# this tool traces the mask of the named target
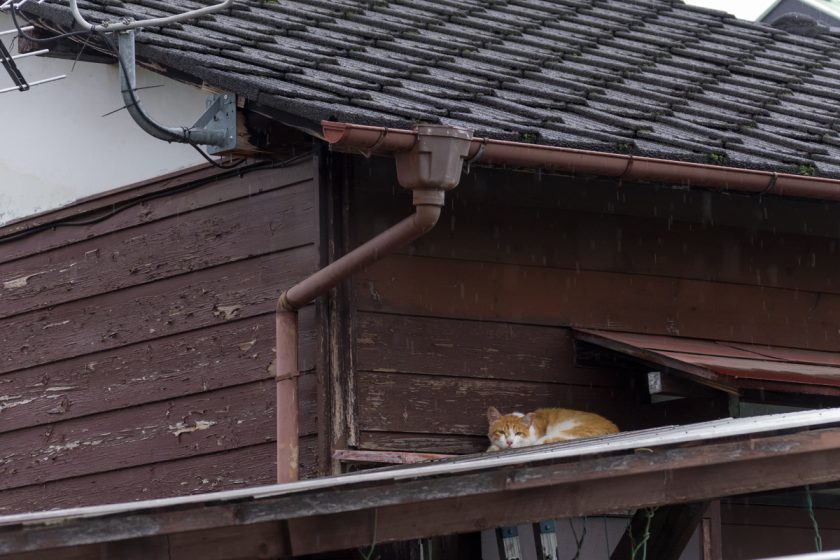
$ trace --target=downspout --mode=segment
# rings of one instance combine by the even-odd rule
[[[668,183],[719,190],[816,199],[830,201],[840,201],[840,180],[822,177],[808,176],[629,155],[479,138],[473,138],[466,160],[468,165],[474,163],[536,169],[553,170],[574,175],[587,175],[628,180]],[[323,136],[335,149],[366,154],[395,155],[411,148],[416,140],[415,131],[323,121]]]
[[[445,192],[457,186],[472,137],[471,133],[452,127],[436,125],[425,125],[414,128],[412,146],[395,155],[398,182],[405,188],[412,190],[415,213],[283,292],[279,297],[276,312],[277,463],[277,481],[282,482],[297,480],[299,456],[298,443],[298,378],[300,374],[298,363],[298,310],[324,294],[357,271],[377,261],[389,253],[413,241],[433,228],[439,218],[445,199]]]

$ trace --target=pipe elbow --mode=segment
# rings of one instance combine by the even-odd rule
[[[288,296],[288,290],[281,292],[276,305],[276,314],[287,313],[292,313],[296,312],[299,308],[289,301]]]
[[[420,235],[424,234],[431,230],[435,226],[439,219],[443,207],[436,205],[428,205],[424,204],[416,206],[414,216],[414,223],[416,228],[420,233]]]

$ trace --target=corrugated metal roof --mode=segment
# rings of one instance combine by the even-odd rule
[[[700,443],[727,438],[822,427],[840,423],[840,408],[833,408],[735,419],[731,418],[681,426],[669,426],[639,431],[621,433],[603,437],[494,453],[485,453],[415,465],[392,467],[317,479],[190,496],[4,516],[0,516],[0,527],[28,523],[48,522],[52,520],[96,517],[128,512],[140,513],[144,511],[182,505],[215,503],[248,499],[256,499],[293,494],[328,488],[333,489],[366,483],[427,478],[447,474],[474,472],[502,467],[528,464],[532,465],[556,460],[646,449],[650,450],[686,443]]]
[[[816,392],[813,387],[840,387],[840,354],[820,351],[712,340],[706,340],[598,330],[578,329],[575,334],[577,338],[671,370],[676,370],[736,389],[762,387],[755,382],[769,382],[768,389],[789,392]]]

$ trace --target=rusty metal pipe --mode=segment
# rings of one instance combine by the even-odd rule
[[[353,273],[378,260],[384,255],[409,243],[431,230],[438,221],[442,206],[429,204],[416,205],[416,212],[375,237],[289,289],[281,295],[281,305],[288,309],[298,309],[323,294]]]
[[[278,305],[275,318],[276,326],[276,351],[275,368],[277,408],[276,412],[277,440],[277,481],[297,481],[299,458],[298,433],[298,379],[299,375],[298,358],[298,313],[294,310],[283,309]]]
[[[473,138],[466,162],[550,170],[577,175],[589,175],[639,181],[658,182],[730,191],[767,194],[832,201],[840,201],[840,180],[828,178],[781,173],[622,154],[618,154],[480,138]],[[416,132],[409,130],[384,128],[324,121],[322,125],[324,138],[336,149],[371,154],[395,155],[411,149],[417,139]]]
[[[390,228],[282,293],[278,301],[276,315],[277,469],[278,483],[298,480],[299,451],[298,442],[298,379],[300,374],[298,364],[298,310],[319,296],[324,294],[353,273],[378,260],[383,256],[409,243],[429,231],[438,221],[442,206],[424,204],[416,207],[416,212]]]
[[[462,163],[470,144],[471,134],[451,127],[420,126],[412,140],[412,146],[397,157],[397,176],[401,185],[413,191],[414,213],[406,218],[282,293],[278,300],[276,312],[277,448],[277,482],[286,482],[298,479],[298,379],[300,374],[297,353],[299,336],[297,311],[360,270],[430,231],[438,221],[445,199],[445,191],[454,188],[460,179]]]

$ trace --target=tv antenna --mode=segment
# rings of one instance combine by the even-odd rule
[[[165,17],[151,18],[136,21],[129,18],[121,18],[117,20],[93,24],[84,19],[78,7],[77,0],[69,0],[71,11],[76,22],[84,30],[94,33],[115,33],[117,36],[121,91],[125,106],[129,114],[142,129],[154,137],[170,142],[186,143],[195,146],[199,144],[207,146],[209,153],[214,154],[236,148],[236,95],[229,92],[209,95],[207,101],[205,111],[192,126],[167,126],[159,123],[146,113],[137,97],[136,78],[135,30],[143,27],[162,26],[220,11],[232,5],[234,0],[223,0],[216,4]]]
[[[26,32],[34,29],[34,26],[28,26],[18,30],[17,28],[9,30],[0,31],[0,63],[6,71],[14,84],[14,86],[0,89],[0,94],[16,91],[24,92],[30,90],[32,87],[51,82],[64,79],[67,75],[61,75],[29,82],[21,70],[16,63],[17,60],[29,57],[48,53],[50,49],[43,49],[22,54],[11,55],[11,48],[7,47],[3,42],[3,37],[11,35],[15,35],[13,41],[17,39],[19,31]],[[4,11],[10,8],[17,9],[29,0],[20,0],[15,3],[14,0],[0,0],[0,11]],[[40,0],[39,3],[44,1]]]

